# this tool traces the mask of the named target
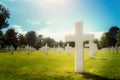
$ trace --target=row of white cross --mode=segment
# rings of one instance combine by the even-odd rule
[[[116,46],[114,47],[109,47],[100,49],[103,51],[106,51],[109,52],[107,51],[111,52],[116,53],[120,51],[120,47]]]
[[[22,51],[23,53],[24,51],[27,52],[27,54],[28,54],[36,50],[36,49],[32,47],[27,45],[25,48],[23,48],[17,47],[17,51],[20,52]],[[7,51],[11,51],[10,52],[12,55],[13,53],[15,50],[15,49],[12,44],[10,47],[7,47],[3,50]]]
[[[65,48],[65,49],[61,47],[60,48],[59,44],[57,48],[53,47],[55,48],[49,48],[47,44],[46,45],[40,48],[39,50],[42,52],[47,55],[49,51],[50,52],[58,52],[56,53],[66,52],[69,56],[71,52],[72,53],[75,49],[73,47],[69,46],[69,45],[68,43],[66,47]],[[89,53],[90,58],[94,58],[93,57],[95,54],[95,52],[96,54],[98,49],[96,44],[95,43],[91,43],[84,46],[89,47],[89,49],[90,55]]]
[[[74,35],[70,35],[70,34],[66,36],[65,37],[65,41],[67,42],[74,41],[75,43],[75,72],[79,73],[83,73],[84,71],[84,52],[83,47],[84,49],[83,44],[84,41],[89,41],[90,45],[89,43],[90,51],[90,57],[94,57],[93,56],[96,52],[97,51],[97,47],[96,44],[91,43],[91,42],[94,38],[94,35],[92,34],[83,34],[83,22],[76,22],[75,27],[75,34]],[[29,54],[32,48],[33,49],[32,47],[26,46],[25,50],[26,50]],[[48,48],[47,45],[41,48],[42,51],[47,51],[46,49]],[[12,45],[10,48],[10,49],[12,53],[14,49]],[[59,45],[57,49],[61,49],[60,48]],[[68,48],[67,46],[66,49]],[[59,51],[61,50],[57,50]],[[46,53],[48,52],[44,52]]]
[[[54,52],[60,53],[64,51],[69,55],[71,51],[73,51],[74,48],[70,47],[68,43],[66,47],[65,48],[65,49],[60,47],[59,44],[57,48],[53,47],[55,48],[49,48],[47,45],[47,44],[38,50],[40,50],[40,51],[46,54],[48,54],[49,51]]]

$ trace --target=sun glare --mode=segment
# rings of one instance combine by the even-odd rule
[[[45,13],[43,14],[49,14],[47,13],[54,15],[54,14],[58,14],[62,12],[69,10],[67,9],[69,5],[69,1],[67,0],[41,0],[39,5],[43,6],[42,7],[41,9],[43,10],[41,11]]]
[[[63,3],[67,0],[42,0],[42,2],[47,3]]]
[[[31,0],[31,4],[35,5],[40,14],[42,14],[44,16],[48,16],[53,17],[51,16],[59,15],[59,16],[63,14],[64,12],[64,14],[69,12],[73,9],[74,5],[73,0]]]

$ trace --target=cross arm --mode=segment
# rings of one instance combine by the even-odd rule
[[[89,41],[94,40],[94,34],[84,34],[84,40],[88,41],[87,40]]]
[[[68,35],[66,35],[65,38],[65,42],[70,42],[75,41],[75,36],[70,34]]]

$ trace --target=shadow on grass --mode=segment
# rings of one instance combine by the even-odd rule
[[[91,73],[85,72],[86,73],[82,73],[83,77],[86,79],[99,80],[114,80],[112,79],[111,79],[97,75]]]
[[[119,70],[120,65],[119,60],[120,62],[120,55],[118,55],[114,53],[105,54],[107,53],[105,52],[101,54],[100,52],[98,53],[102,55],[97,55],[97,56],[91,59],[91,61],[95,64],[97,64],[97,66],[92,66],[94,69],[99,71],[101,75],[102,76],[91,74],[93,73],[87,73],[87,72],[82,75],[86,78],[88,77],[89,79],[91,76],[91,80],[93,76],[93,80],[120,80],[120,73],[119,75],[120,71],[120,68]],[[94,74],[94,71],[93,72]]]

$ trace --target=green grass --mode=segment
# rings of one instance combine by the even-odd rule
[[[28,55],[24,52],[19,53],[15,52],[12,56],[10,53],[0,53],[0,80],[99,80],[116,79],[120,79],[120,53],[117,54],[108,52],[100,51],[98,51],[98,53],[94,58],[90,59],[89,56],[88,51],[85,51],[85,73],[81,74],[75,73],[74,70],[74,53],[73,53],[70,55],[66,55],[65,51],[59,54],[60,53],[55,53],[49,52],[48,55],[46,55],[38,51],[37,51]]]

